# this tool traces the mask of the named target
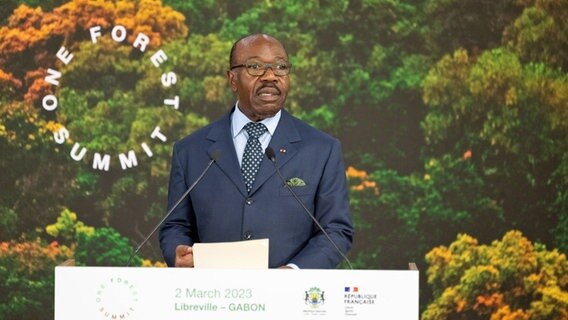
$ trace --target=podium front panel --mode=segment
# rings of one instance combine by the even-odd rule
[[[398,319],[418,319],[418,271],[370,270],[239,270],[168,268],[98,267],[55,267],[55,320],[95,319],[189,319],[193,320],[236,319],[257,320],[276,319]]]

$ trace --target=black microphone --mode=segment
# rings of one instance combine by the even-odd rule
[[[276,158],[274,150],[269,146],[264,150],[266,155],[273,164],[276,171],[278,175],[286,187],[296,200],[301,206],[307,214],[313,221],[328,240],[334,247],[335,249],[347,263],[351,271],[353,268],[351,263],[349,260],[339,248],[337,245],[315,217],[298,196],[294,191],[288,184],[286,179],[284,178],[276,164]]]
[[[203,178],[207,172],[214,162],[218,160],[221,154],[221,150],[214,150],[211,155],[211,159],[208,164],[202,172],[201,174],[195,181],[178,200],[160,221],[149,234],[148,236],[143,239],[143,240],[129,258],[127,266],[131,265],[132,260],[137,254],[143,245],[148,242],[151,237],[159,228],[172,213]]]

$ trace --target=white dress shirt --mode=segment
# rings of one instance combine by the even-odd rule
[[[231,116],[231,121],[232,135],[235,148],[239,164],[241,167],[244,150],[248,139],[248,134],[244,128],[247,123],[252,122],[239,108],[239,103],[237,101],[235,110]],[[276,129],[281,116],[281,111],[278,111],[273,117],[264,119],[260,122],[266,126],[268,130],[258,138],[264,151],[267,148]]]

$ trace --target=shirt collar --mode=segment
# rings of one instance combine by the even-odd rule
[[[232,115],[232,135],[234,139],[243,129],[245,125],[251,121],[247,116],[243,114],[239,108],[239,103],[237,100],[235,107],[235,109]],[[280,119],[281,115],[281,110],[279,110],[273,117],[267,118],[259,122],[263,123],[266,126],[271,136],[273,136]]]

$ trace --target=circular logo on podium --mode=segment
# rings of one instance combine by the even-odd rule
[[[103,283],[97,288],[96,297],[97,312],[105,319],[128,319],[134,316],[138,302],[138,294],[136,286],[128,280],[120,277],[113,277]]]

